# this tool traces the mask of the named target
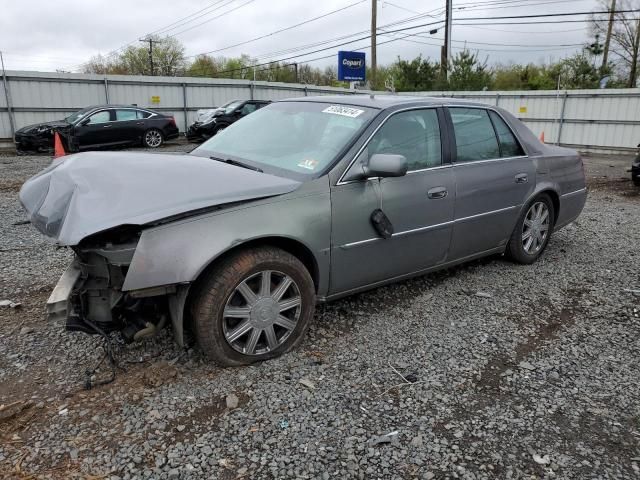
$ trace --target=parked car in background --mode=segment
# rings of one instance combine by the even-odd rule
[[[639,186],[640,186],[640,143],[638,146],[638,150],[637,155],[632,164],[631,169],[631,175],[634,185]]]
[[[104,147],[130,145],[142,145],[148,148],[158,148],[164,141],[179,137],[179,131],[174,118],[152,110],[129,105],[104,105],[84,108],[61,120],[26,126],[18,130],[15,135],[16,149],[20,152],[41,152],[53,149],[54,131],[59,131],[65,150],[72,152]]]
[[[50,314],[67,319],[67,328],[89,332],[122,331],[125,338],[134,339],[171,319],[177,342],[182,345],[185,317],[191,321],[199,345],[207,356],[222,365],[240,365],[275,357],[299,344],[313,317],[316,302],[329,300],[500,252],[517,263],[532,264],[546,248],[553,232],[576,220],[584,207],[587,196],[582,158],[573,150],[541,143],[523,123],[502,108],[452,99],[358,95],[352,96],[312,97],[275,102],[226,129],[187,155],[104,152],[83,153],[63,158],[25,183],[19,195],[33,225],[44,234],[75,251],[75,259],[47,301]],[[534,272],[522,270],[523,282]]]
[[[188,139],[194,141],[202,141],[208,139],[238,120],[255,111],[271,103],[270,101],[256,100],[234,100],[215,110],[211,111],[208,115],[201,119],[197,119],[188,129],[187,134]]]

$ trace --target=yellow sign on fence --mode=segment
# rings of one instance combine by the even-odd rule
[[[152,96],[151,99],[151,103],[154,104],[159,104],[160,102],[160,96]]]
[[[527,113],[527,107],[525,106],[520,106],[519,111],[519,113]]]

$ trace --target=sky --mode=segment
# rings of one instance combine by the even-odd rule
[[[5,0],[0,10],[0,46],[7,70],[80,71],[83,63],[96,54],[106,55],[129,44],[140,45],[139,38],[164,28],[160,33],[173,36],[184,44],[187,56],[222,49],[213,55],[236,56],[244,53],[268,61],[308,52],[368,35],[371,19],[371,0],[86,0],[34,0],[23,2]],[[463,18],[593,11],[597,6],[597,0],[453,0],[453,53],[466,46],[491,64],[547,62],[559,59],[581,50],[581,46],[591,42],[587,23],[570,23],[562,20],[589,18],[585,16],[530,19],[524,21],[554,20],[562,23],[525,25],[495,25],[499,22],[512,22],[524,20],[486,20],[478,26],[461,25]],[[435,25],[389,34],[378,34],[378,64],[389,64],[397,58],[412,59],[421,53],[423,57],[439,60],[444,28],[431,35],[428,30],[442,25]],[[378,26],[388,30],[443,20],[444,0],[377,0]],[[367,39],[289,60],[300,63],[341,50],[357,49],[370,44]],[[233,48],[225,48],[344,7],[342,11],[292,29]],[[357,33],[362,35],[286,54],[276,52]],[[321,67],[337,63],[337,56],[309,63]],[[425,13],[431,14],[390,28],[384,26]],[[410,33],[420,36],[404,36]]]

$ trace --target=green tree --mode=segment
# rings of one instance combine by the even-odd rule
[[[151,75],[151,65],[148,46],[131,45],[115,57],[111,56],[107,57],[95,56],[83,68],[84,73],[115,73],[133,75]],[[185,73],[187,64],[184,55],[184,46],[176,39],[172,37],[160,38],[155,36],[152,50],[153,68],[155,75],[172,76]]]
[[[481,62],[477,53],[472,53],[466,49],[454,55],[449,68],[449,78],[448,85],[450,90],[472,90],[477,91],[487,89],[491,86],[492,80],[492,76],[486,62]]]

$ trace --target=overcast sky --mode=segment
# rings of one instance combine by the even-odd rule
[[[0,18],[0,48],[4,53],[6,68],[10,70],[77,71],[86,60],[99,53],[104,55],[129,43],[139,45],[138,39],[149,33],[171,25],[189,15],[209,7],[192,18],[183,21],[164,33],[173,34],[185,45],[187,56],[218,49],[263,35],[358,2],[358,0],[102,0],[33,0],[26,2],[4,1]],[[584,44],[590,41],[586,23],[565,23],[549,25],[485,25],[473,27],[453,24],[454,52],[463,47],[466,40],[469,49],[476,50],[491,63],[540,62],[558,59],[580,50],[580,46],[566,47],[560,45]],[[290,30],[238,47],[219,51],[216,55],[234,56],[242,53],[257,56],[370,30],[371,0],[365,0],[340,12]],[[596,0],[521,0],[517,1],[501,0],[454,0],[454,19],[567,12],[592,11],[596,6]],[[409,59],[418,55],[438,59],[444,31],[440,29],[435,35],[429,35],[427,27],[406,32],[421,34],[378,46],[378,63],[391,63],[398,56]],[[412,17],[419,13],[431,12],[436,18],[426,17],[391,28],[397,28],[436,21],[443,18],[440,13],[444,8],[445,0],[395,0],[378,2],[378,27]],[[369,40],[361,40],[352,44],[297,59],[298,63],[341,50],[355,49],[367,45]],[[314,67],[336,63],[332,58],[313,62]],[[294,55],[290,53],[265,56],[265,61]],[[392,35],[379,35],[378,43],[399,37]],[[568,17],[558,17],[551,20],[562,20]],[[481,9],[477,4],[488,4]]]

